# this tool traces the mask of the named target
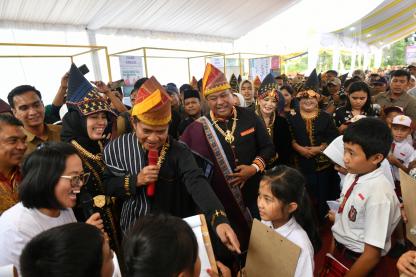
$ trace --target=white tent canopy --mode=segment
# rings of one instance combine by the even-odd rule
[[[2,21],[11,22],[39,23],[43,24],[81,26],[90,30],[96,30],[108,28],[124,30],[128,29],[193,34],[237,39],[256,27],[274,17],[298,1],[299,0],[262,0],[261,2],[245,0],[210,1],[202,0],[140,0],[66,0],[56,1],[34,0],[2,0],[0,7],[0,17]]]
[[[368,38],[367,29],[382,27],[392,30],[396,27],[405,28],[398,24],[391,26],[385,24],[394,22],[391,18],[396,9],[388,9],[387,19],[383,19],[378,9],[387,10],[383,7],[402,6],[402,2],[410,3],[406,10],[406,17],[414,8],[414,0],[399,1],[395,0],[267,0],[258,1],[248,0],[207,1],[203,0],[27,0],[1,0],[0,5],[0,42],[93,45],[107,46],[110,53],[142,47],[157,47],[198,50],[223,53],[246,52],[277,54],[287,54],[295,52],[308,52],[309,64],[308,72],[316,66],[320,47],[334,49],[334,54],[348,48],[354,57],[356,51],[368,53],[373,51],[374,45],[370,48],[371,43],[362,37]],[[8,82],[0,82],[0,97],[4,99],[7,94],[14,86],[26,83],[38,86],[43,91],[48,91],[46,103],[51,101],[62,76],[69,67],[67,59],[49,59],[44,62],[34,59],[17,58],[3,60],[0,69],[0,75]],[[106,82],[106,74],[100,74],[99,69],[106,66],[96,58],[92,57],[82,62],[92,66],[91,79],[102,79]],[[348,37],[347,32],[360,21],[365,30],[358,36]],[[366,16],[374,19],[370,12],[377,13],[382,22],[369,27],[366,24]],[[405,27],[414,28],[414,24],[404,18]],[[12,51],[22,54],[23,49],[19,48]],[[394,38],[402,34],[395,30]],[[176,67],[171,60],[168,67]],[[181,82],[172,78],[172,82]],[[398,12],[397,17],[405,12]],[[378,39],[374,34],[371,39]]]

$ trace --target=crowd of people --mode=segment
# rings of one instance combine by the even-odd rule
[[[0,100],[0,247],[0,270],[21,276],[199,276],[201,269],[196,238],[192,230],[182,218],[203,213],[207,221],[219,272],[207,269],[208,276],[243,276],[253,219],[257,219],[301,248],[294,276],[311,276],[324,273],[325,268],[315,268],[314,257],[322,245],[321,229],[331,223],[333,238],[330,251],[336,261],[348,268],[346,276],[384,276],[383,260],[386,255],[398,258],[397,269],[410,276],[416,275],[415,252],[405,238],[403,229],[407,219],[401,206],[400,170],[416,178],[416,157],[413,134],[416,115],[416,64],[383,74],[355,70],[350,78],[333,70],[317,74],[316,69],[306,77],[300,74],[292,78],[270,73],[262,80],[257,76],[253,81],[232,75],[230,80],[215,66],[207,64],[203,78],[181,86],[171,83],[162,86],[155,77],[139,79],[130,94],[131,106],[124,105],[122,88],[101,81],[89,82],[74,64],[65,72],[52,104],[44,105],[41,92],[31,85],[21,85],[11,90],[6,101]],[[337,208],[329,207],[327,201],[337,202]]]

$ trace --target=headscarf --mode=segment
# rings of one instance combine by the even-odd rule
[[[87,122],[86,117],[80,115],[80,113],[76,110],[70,109],[64,116],[62,121],[61,140],[65,142],[70,142],[74,140],[79,143],[82,147],[88,151],[93,154],[97,154],[101,152],[101,150],[98,141],[92,140],[89,138],[87,130]],[[108,121],[108,124],[104,132],[104,137],[106,137],[111,131],[111,117]],[[103,142],[105,140],[103,137]]]
[[[246,104],[244,97],[239,93],[235,93],[234,91],[233,95],[234,95],[239,99],[240,105],[238,106],[243,107],[247,107]]]

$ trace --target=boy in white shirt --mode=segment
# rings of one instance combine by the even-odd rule
[[[344,163],[349,173],[346,175],[340,199],[340,206],[335,218],[335,222],[332,228],[334,238],[333,249],[334,256],[350,269],[346,276],[366,276],[371,273],[375,276],[382,276],[383,272],[378,273],[377,265],[382,257],[388,252],[391,246],[391,235],[401,217],[398,199],[391,185],[379,167],[381,162],[388,154],[392,140],[392,135],[387,125],[378,119],[370,118],[364,118],[350,125],[344,133]]]
[[[416,153],[412,145],[409,143],[408,138],[412,132],[411,125],[412,121],[410,117],[403,115],[397,115],[392,119],[391,129],[393,140],[390,152],[387,158],[391,166],[392,172],[394,178],[396,195],[401,199],[400,177],[399,168],[403,170],[404,172],[409,173],[409,165],[415,158]],[[406,251],[405,240],[403,233],[403,223],[399,223],[395,232],[396,244],[392,249],[388,255],[394,258],[397,258]]]

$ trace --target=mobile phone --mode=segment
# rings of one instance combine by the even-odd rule
[[[125,83],[124,79],[121,79],[110,83],[110,88],[111,90],[115,90],[124,86],[125,84]]]
[[[79,67],[78,68],[80,72],[84,75],[85,75],[90,72],[89,71],[89,70],[87,66],[85,65],[87,64],[84,64]]]

